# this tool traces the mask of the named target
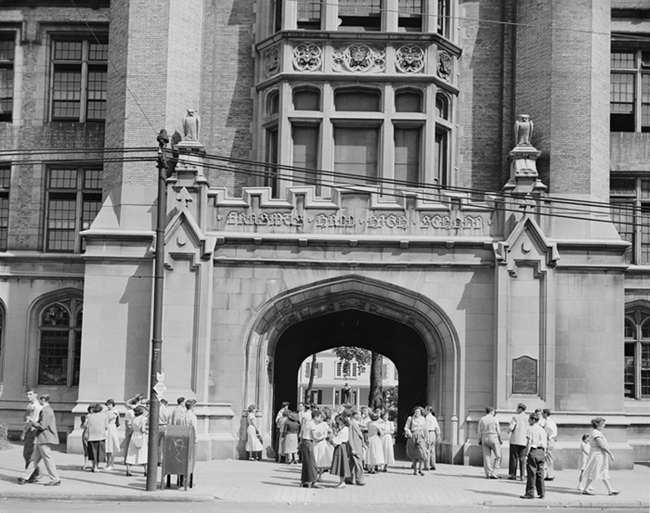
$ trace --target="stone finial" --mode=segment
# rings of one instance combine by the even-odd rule
[[[200,123],[200,117],[196,109],[187,109],[187,115],[183,119],[182,125],[184,132],[184,140],[199,141]]]
[[[532,146],[531,142],[533,131],[534,125],[532,120],[530,120],[530,116],[526,114],[517,115],[517,119],[515,123],[514,128],[516,147],[525,146]]]

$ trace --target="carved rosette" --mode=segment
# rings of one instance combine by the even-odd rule
[[[423,71],[425,62],[425,51],[420,47],[413,45],[407,45],[398,48],[396,52],[396,67],[399,72],[412,74],[415,73],[420,73]]]
[[[385,48],[363,44],[362,43],[345,46],[334,47],[333,64],[333,70],[339,72],[370,73],[380,73],[385,71],[385,67],[386,53]]]
[[[293,64],[294,70],[306,72],[320,71],[322,66],[322,48],[314,43],[303,43],[293,47]]]
[[[449,80],[452,72],[452,60],[449,54],[445,51],[439,51],[437,58],[437,73],[439,77],[445,80]]]
[[[278,46],[275,46],[268,49],[264,52],[263,57],[264,73],[267,78],[271,77],[279,73],[280,69],[280,52]]]

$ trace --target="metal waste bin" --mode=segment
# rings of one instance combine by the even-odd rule
[[[179,476],[178,482],[179,486],[183,484],[186,492],[189,483],[190,489],[193,485],[193,474],[195,462],[195,431],[193,426],[177,425],[167,425],[163,438],[162,461],[161,490],[164,487],[165,477],[167,477],[167,487],[170,488],[170,475],[173,474]]]

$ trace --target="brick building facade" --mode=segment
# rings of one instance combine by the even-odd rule
[[[14,431],[21,428],[26,389],[34,387],[49,392],[70,451],[80,450],[80,418],[89,403],[129,397],[148,390],[156,203],[156,137],[161,127],[179,135],[167,156],[180,158],[168,180],[163,338],[164,396],[197,398],[199,458],[229,458],[243,453],[246,405],[257,403],[269,447],[279,402],[295,397],[299,367],[309,354],[353,344],[382,353],[399,369],[399,426],[415,404],[433,404],[442,428],[441,458],[450,462],[477,462],[476,424],[486,403],[495,405],[504,424],[518,404],[553,409],[560,429],[557,462],[567,467],[576,466],[580,436],[594,415],[606,416],[617,466],[627,467],[650,456],[650,318],[647,137],[650,115],[647,29],[650,10],[636,1],[392,0],[164,0],[2,2],[0,14],[0,409]],[[197,109],[201,122],[196,140],[182,128],[188,109]]]

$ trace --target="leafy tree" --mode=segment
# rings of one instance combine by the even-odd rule
[[[365,372],[366,368],[370,365],[370,387],[368,401],[368,405],[373,409],[382,406],[382,368],[383,358],[381,354],[372,352],[366,349],[352,346],[343,346],[333,349],[336,355],[341,361],[350,362],[356,361],[359,373]]]
[[[307,403],[311,403],[311,394],[315,375],[317,359],[317,355],[315,352],[312,356],[310,367],[310,372],[308,385],[305,391],[304,402]]]
[[[371,361],[370,386],[369,391],[368,404],[371,409],[381,408],[383,405],[383,388],[382,384],[383,372],[383,356],[379,353],[372,352]]]

